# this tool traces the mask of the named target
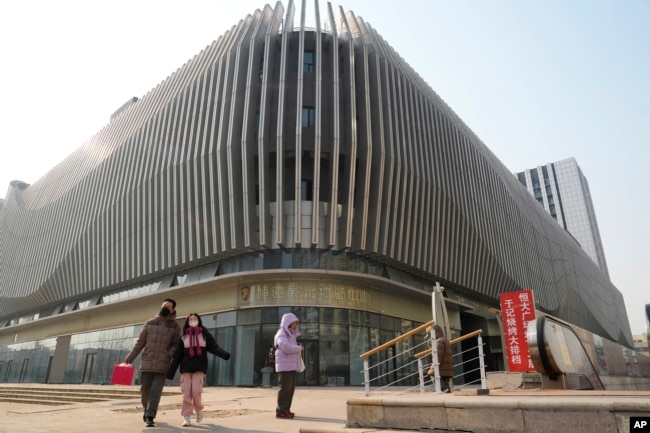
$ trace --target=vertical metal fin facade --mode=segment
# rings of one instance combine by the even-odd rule
[[[270,5],[246,17],[135,103],[131,103],[91,139],[30,187],[14,183],[0,210],[0,318],[38,310],[66,299],[76,299],[233,256],[272,249],[315,248],[365,255],[408,272],[444,282],[467,295],[496,301],[500,292],[532,288],[540,307],[570,322],[616,340],[630,333],[622,295],[567,233],[554,222],[485,145],[378,33],[360,17],[328,4],[322,19],[318,3],[314,3],[315,28],[306,25],[309,2],[304,0],[294,28],[295,3]]]

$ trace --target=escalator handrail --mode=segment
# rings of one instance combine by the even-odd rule
[[[591,369],[592,374],[586,373],[581,373],[591,382],[593,389],[605,389],[602,381],[593,363],[591,358],[587,352],[581,339],[571,326],[559,320],[547,316],[543,316],[537,319],[537,343],[540,360],[547,374],[552,379],[557,378],[556,374],[567,374],[561,371],[556,371],[551,366],[550,356],[545,352],[546,345],[544,329],[544,324],[546,320],[550,320],[569,330],[574,336],[578,342],[583,353],[586,358]],[[552,371],[554,375],[550,375]]]

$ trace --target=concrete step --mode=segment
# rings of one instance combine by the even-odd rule
[[[135,386],[131,387],[125,386],[110,385],[93,387],[94,386],[85,386],[81,385],[77,386],[73,385],[48,385],[50,386],[34,385],[25,386],[6,384],[0,384],[0,392],[9,390],[20,391],[30,390],[32,391],[55,392],[72,392],[70,393],[82,392],[88,394],[97,393],[120,394],[128,394],[139,393],[139,387]]]
[[[138,392],[132,393],[108,393],[90,392],[90,393],[81,391],[77,392],[69,391],[71,392],[65,392],[55,391],[51,392],[40,390],[16,390],[6,391],[0,389],[0,396],[4,397],[7,396],[23,396],[44,397],[65,399],[80,398],[85,398],[99,400],[128,399],[136,398],[140,397]]]
[[[0,401],[16,403],[50,405],[61,405],[77,403],[90,403],[123,399],[140,399],[139,388],[135,387],[103,386],[99,387],[85,386],[56,385],[42,386],[22,386],[0,385]],[[180,394],[179,392],[167,391],[163,391],[163,395],[176,395]]]
[[[79,396],[71,396],[67,397],[63,396],[52,396],[32,395],[28,394],[11,396],[7,395],[0,395],[0,401],[4,401],[16,403],[42,404],[51,405],[62,405],[76,403],[91,403],[111,400],[110,399],[94,398],[90,398]]]

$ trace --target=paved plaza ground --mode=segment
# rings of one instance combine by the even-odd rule
[[[491,391],[488,396],[477,396],[475,391],[456,391],[451,394],[385,391],[373,392],[368,400],[362,387],[297,387],[292,409],[297,415],[291,420],[275,418],[277,388],[206,387],[204,393],[204,421],[197,425],[193,418],[191,427],[182,427],[183,418],[180,414],[181,398],[178,386],[167,386],[164,391],[176,394],[162,396],[155,428],[146,428],[142,420],[142,411],[137,386],[131,387],[83,385],[1,384],[0,387],[40,388],[44,387],[107,390],[112,388],[129,389],[134,393],[126,399],[114,399],[91,403],[74,403],[56,406],[52,405],[19,403],[15,401],[0,401],[0,433],[86,433],[161,432],[284,433],[384,433],[389,431],[375,428],[347,428],[349,401],[359,400],[380,402],[392,400],[413,403],[414,407],[433,404],[467,409],[470,413],[479,409],[497,408],[501,405],[526,405],[535,410],[543,410],[551,405],[576,409],[576,414],[584,408],[608,412],[612,405],[624,411],[650,413],[650,391],[603,391],[519,390],[511,392]],[[611,431],[628,433],[627,422],[620,421]],[[438,430],[426,429],[430,433],[438,433]],[[547,416],[555,416],[552,411]]]

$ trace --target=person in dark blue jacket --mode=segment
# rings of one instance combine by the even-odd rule
[[[191,424],[190,418],[194,410],[196,414],[196,422],[200,423],[203,418],[202,411],[204,407],[202,400],[203,382],[208,366],[208,352],[227,360],[230,358],[230,354],[219,346],[213,336],[203,327],[201,318],[198,314],[192,313],[187,318],[183,327],[183,332],[175,352],[167,373],[167,379],[173,379],[176,371],[180,365],[181,378],[180,385],[183,396],[181,414],[184,418],[183,427]]]

